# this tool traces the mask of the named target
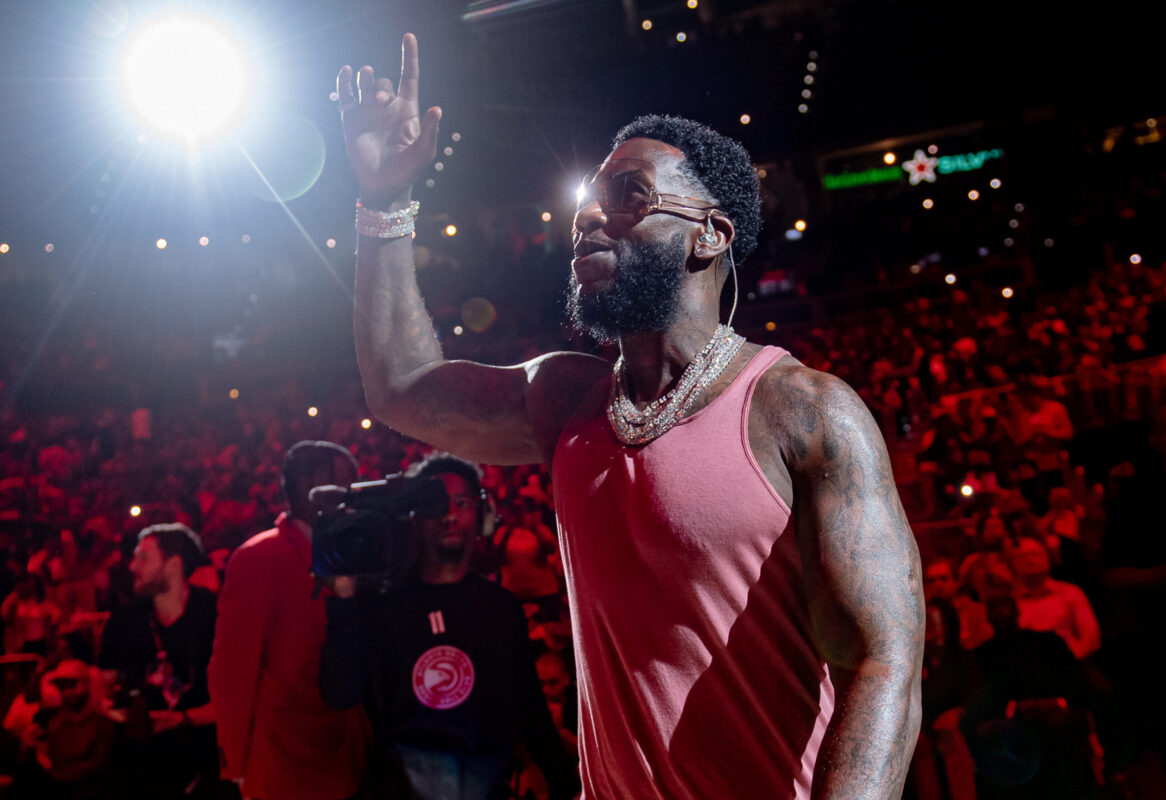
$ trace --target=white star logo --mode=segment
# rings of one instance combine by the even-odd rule
[[[937,178],[935,170],[939,160],[938,158],[928,157],[923,150],[916,150],[913,159],[902,164],[902,168],[908,173],[911,185],[916,185],[925,180],[934,183]]]

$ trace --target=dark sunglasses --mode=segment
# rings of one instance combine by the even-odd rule
[[[596,201],[605,215],[630,215],[638,221],[653,213],[668,213],[695,221],[702,221],[715,214],[724,214],[715,204],[698,198],[659,192],[654,185],[654,165],[650,162],[637,159],[612,159],[592,169],[581,183],[576,194],[577,212]]]

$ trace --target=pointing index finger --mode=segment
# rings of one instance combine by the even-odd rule
[[[407,100],[417,102],[419,94],[419,64],[417,39],[413,34],[408,33],[403,37],[402,50],[402,60],[401,75],[398,87],[398,94]]]

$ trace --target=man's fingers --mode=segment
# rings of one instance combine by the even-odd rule
[[[376,84],[375,96],[378,103],[389,103],[393,98],[394,92],[392,83],[390,79],[381,77],[376,80]]]
[[[352,82],[352,68],[348,65],[344,65],[338,74],[336,81],[336,89],[339,107],[341,111],[345,110],[356,104],[356,100],[353,89]]]
[[[399,82],[399,94],[407,100],[417,101],[419,94],[419,64],[417,39],[412,33],[406,33],[403,39],[402,48],[402,59],[401,76]]]
[[[420,140],[427,155],[427,161],[432,161],[436,156],[438,141],[438,127],[443,113],[440,107],[434,106],[427,110],[421,122]]]
[[[361,67],[357,75],[357,79],[358,99],[361,104],[371,103],[374,97],[375,75],[372,67],[367,65]]]

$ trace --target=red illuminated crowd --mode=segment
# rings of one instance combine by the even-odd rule
[[[1166,548],[1157,507],[1166,466],[1165,332],[1166,272],[1161,265],[1122,262],[1095,273],[1082,285],[1052,292],[1018,287],[1014,299],[977,285],[938,300],[914,299],[823,323],[750,332],[751,338],[783,344],[808,365],[840,375],[858,390],[882,426],[924,558],[928,621],[923,690],[925,721],[908,791],[923,800],[976,797],[1083,797],[1118,792],[1161,751],[1165,652],[1159,624],[1166,609]],[[191,582],[217,593],[231,552],[253,534],[270,527],[284,504],[278,481],[286,448],[303,439],[324,439],[348,446],[366,479],[398,471],[424,455],[423,447],[376,423],[364,427],[359,387],[353,380],[312,416],[296,382],[245,392],[233,401],[9,412],[0,421],[0,522],[5,724],[2,767],[15,797],[23,785],[58,787],[68,797],[96,796],[60,763],[45,761],[43,741],[29,735],[36,714],[62,701],[52,686],[94,663],[108,614],[135,601],[128,565],[141,528],[160,522],[182,522],[198,532],[212,563],[196,572]],[[485,468],[484,484],[493,498],[500,524],[479,549],[477,566],[524,601],[545,694],[564,742],[572,742],[571,634],[554,530],[554,509],[549,476],[541,467]],[[529,770],[514,779],[517,796],[541,797],[538,776]],[[90,684],[94,709],[109,701],[96,671]],[[123,728],[93,723],[91,736],[125,735]]]

